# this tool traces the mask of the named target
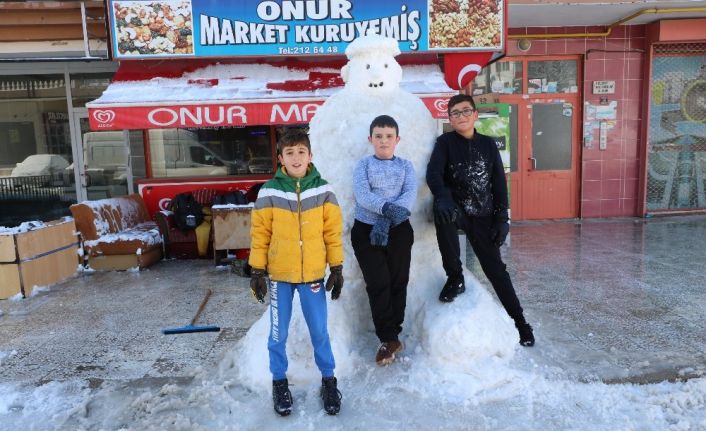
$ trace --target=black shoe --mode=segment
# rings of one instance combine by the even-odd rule
[[[340,411],[342,395],[337,388],[337,381],[335,377],[326,377],[322,379],[322,384],[320,394],[324,404],[324,408],[327,414],[332,415],[337,415]]]
[[[532,327],[527,323],[519,323],[521,324],[516,323],[515,325],[518,330],[520,338],[519,343],[523,346],[530,347],[535,344],[535,340]]]
[[[456,297],[460,294],[465,293],[465,282],[463,278],[449,277],[446,282],[441,291],[438,299],[442,302],[453,302]]]
[[[282,416],[288,416],[292,411],[293,402],[292,395],[288,387],[288,379],[273,380],[273,390],[272,392],[274,404],[274,409],[276,413]]]

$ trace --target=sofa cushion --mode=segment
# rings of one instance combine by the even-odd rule
[[[131,254],[142,254],[157,248],[161,248],[162,239],[158,228],[156,222],[145,222],[131,228],[125,229],[117,233],[111,233],[103,235],[97,239],[84,242],[84,247],[89,256]]]

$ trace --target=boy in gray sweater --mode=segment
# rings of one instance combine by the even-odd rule
[[[408,220],[417,195],[417,181],[412,163],[394,155],[395,147],[400,141],[398,124],[391,116],[380,115],[371,122],[369,141],[374,149],[374,154],[359,161],[354,171],[355,219],[351,232],[352,245],[366,284],[376,334],[381,342],[376,355],[376,363],[382,366],[392,363],[396,354],[404,349],[398,337],[402,329],[406,304],[406,297],[414,230]]]

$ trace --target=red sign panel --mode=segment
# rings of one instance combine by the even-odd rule
[[[89,107],[89,120],[91,129],[95,131],[135,129],[192,128],[211,127],[220,127],[275,124],[280,125],[309,123],[319,105],[323,105],[324,99],[302,101],[260,102],[228,102],[213,104],[197,104],[141,106]],[[422,99],[434,118],[447,118],[446,105],[449,96],[423,97]]]

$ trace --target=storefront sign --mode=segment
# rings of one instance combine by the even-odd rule
[[[110,0],[109,12],[114,56],[119,59],[187,56],[199,57],[306,55],[342,54],[347,44],[360,35],[375,33],[398,39],[402,52],[445,51],[503,51],[505,38],[505,0],[485,0],[481,2],[454,0],[408,0],[404,2],[369,0],[284,0],[277,1],[241,0],[235,2],[216,0],[186,0],[136,1]]]
[[[271,125],[304,124],[310,122],[318,107],[323,104],[324,98],[301,101],[251,102],[228,102],[209,104],[204,103],[177,105],[149,106],[125,106],[89,108],[89,119],[91,130],[97,131],[106,130],[179,128],[232,127],[251,125]],[[434,118],[447,118],[446,106],[448,95],[424,97],[422,99]]]

